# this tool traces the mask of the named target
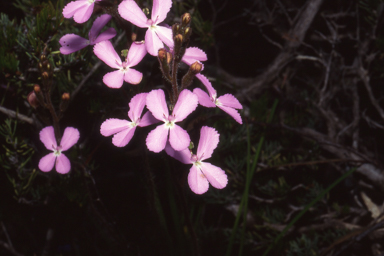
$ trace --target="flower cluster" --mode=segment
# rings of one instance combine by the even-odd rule
[[[155,89],[149,92],[136,94],[129,103],[128,120],[123,120],[112,118],[105,120],[100,127],[100,132],[104,137],[113,135],[112,142],[116,147],[124,147],[130,142],[137,127],[144,127],[159,123],[147,136],[146,143],[148,150],[158,153],[164,150],[170,156],[186,164],[192,164],[188,177],[188,182],[192,191],[197,194],[205,193],[208,189],[210,183],[214,188],[222,189],[228,184],[227,176],[223,170],[209,163],[203,161],[210,158],[219,141],[219,134],[214,128],[203,126],[200,133],[200,139],[196,154],[189,149],[191,142],[188,132],[179,124],[186,119],[199,105],[207,108],[218,107],[235,119],[238,123],[242,124],[242,120],[238,110],[243,107],[233,95],[228,94],[218,97],[216,91],[209,80],[200,73],[204,68],[202,62],[207,60],[207,55],[201,49],[194,47],[188,47],[191,30],[190,25],[191,17],[188,13],[182,16],[180,24],[176,23],[171,27],[163,23],[172,6],[172,0],[153,0],[152,12],[149,19],[134,0],[124,0],[119,5],[117,9],[120,16],[138,27],[147,29],[144,41],[133,42],[124,60],[118,55],[110,41],[117,33],[114,29],[110,28],[101,33],[102,28],[113,18],[107,14],[102,15],[95,20],[89,34],[89,40],[73,34],[67,34],[60,39],[61,53],[69,54],[79,50],[89,45],[94,45],[93,51],[96,56],[106,64],[115,70],[104,75],[103,81],[109,88],[120,88],[126,82],[134,85],[142,81],[143,74],[132,67],[136,66],[144,57],[147,53],[158,58],[163,76],[167,83],[168,101],[163,89]],[[66,129],[59,145],[57,145],[53,131],[53,127],[46,127],[40,132],[40,137],[45,146],[54,152],[42,158],[39,165],[42,171],[50,171],[56,162],[56,170],[60,173],[67,173],[70,168],[69,160],[61,152],[68,149],[78,140],[79,134],[77,130],[70,127]],[[64,17],[69,18],[74,17],[75,22],[82,23],[88,20],[92,13],[94,5],[101,0],[79,0],[68,4],[63,11]],[[177,70],[181,61],[190,66],[188,71],[181,80],[180,86],[177,77]],[[186,88],[192,84],[193,77],[198,77],[208,92],[196,87],[193,91]],[[143,114],[145,106],[148,110]]]

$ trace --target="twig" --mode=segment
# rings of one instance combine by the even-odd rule
[[[12,118],[18,119],[22,121],[26,122],[33,125],[35,124],[35,121],[31,118],[19,113],[14,111],[1,106],[0,107],[0,112],[1,112],[7,115]]]

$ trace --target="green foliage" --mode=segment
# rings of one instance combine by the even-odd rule
[[[0,13],[0,25],[2,29],[0,33],[0,41],[2,42],[0,46],[0,56],[2,56],[0,59],[0,68],[1,72],[6,73],[15,73],[19,68],[19,61],[16,53],[15,52],[14,45],[16,44],[16,40],[20,37],[21,30],[21,26],[16,25],[16,20],[11,21],[7,15],[3,13]]]
[[[301,237],[289,242],[290,249],[287,253],[287,256],[315,256],[319,255],[319,248],[317,247],[318,241],[318,237],[313,238],[315,239],[310,239],[305,235],[303,233]]]
[[[0,164],[6,172],[6,174],[14,189],[15,194],[17,198],[22,196],[28,193],[32,186],[33,182],[36,177],[37,173],[36,169],[30,167],[30,162],[34,154],[34,150],[25,139],[18,137],[17,128],[17,122],[10,119],[6,119],[4,123],[0,127],[0,134],[3,138],[5,142],[2,146],[2,150],[0,156]]]

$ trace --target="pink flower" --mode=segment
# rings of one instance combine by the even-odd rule
[[[113,47],[112,43],[109,41],[103,41],[94,45],[94,51],[95,55],[109,66],[118,70],[105,74],[103,78],[103,82],[110,88],[120,88],[122,85],[124,80],[128,83],[133,84],[137,84],[141,82],[142,78],[142,73],[136,70],[131,68],[139,63],[146,54],[144,42],[133,42],[129,50],[126,60],[122,63],[120,56],[116,52]]]
[[[77,1],[73,1],[69,3],[64,7],[63,11],[63,15],[65,18],[69,18],[74,17],[75,22],[79,23],[83,23],[87,21],[90,17],[93,11],[94,6],[95,2],[102,1],[100,0],[79,0]]]
[[[61,140],[60,145],[57,145],[53,126],[43,128],[40,132],[40,140],[42,141],[46,148],[53,151],[53,153],[50,153],[42,158],[39,162],[39,169],[44,172],[50,172],[55,164],[57,173],[65,174],[69,172],[71,168],[70,161],[62,152],[67,150],[77,143],[80,135],[78,130],[72,127],[67,127],[64,132],[63,136]]]
[[[191,113],[195,110],[198,104],[198,97],[188,90],[182,90],[174,107],[171,115],[169,115],[169,111],[166,102],[163,90],[159,89],[157,90],[152,90],[148,95],[146,101],[147,108],[150,110],[155,118],[164,122],[164,124],[160,125],[150,132],[146,140],[146,143],[149,150],[157,153],[163,150],[166,144],[169,131],[169,141],[172,147],[177,151],[185,149],[189,146],[190,139],[187,132],[175,123],[183,120]]]
[[[195,88],[192,92],[198,96],[199,104],[205,107],[211,108],[216,106],[224,111],[234,118],[238,123],[242,124],[242,120],[240,115],[236,109],[242,109],[242,106],[238,100],[234,96],[230,94],[226,94],[217,98],[217,94],[215,89],[212,86],[208,79],[204,76],[200,74],[195,75],[200,79],[207,89],[209,94],[209,95],[199,88]]]
[[[201,129],[201,133],[196,155],[192,154],[188,148],[181,151],[175,151],[168,143],[165,149],[167,154],[185,164],[192,164],[188,177],[188,182],[192,191],[197,194],[203,194],[209,189],[209,182],[214,188],[221,189],[227,185],[228,181],[226,174],[222,169],[209,163],[203,162],[202,161],[211,157],[213,150],[217,147],[219,140],[219,135],[214,128],[203,126]]]
[[[99,36],[99,33],[104,26],[111,20],[111,15],[105,14],[97,18],[94,22],[89,33],[89,40],[74,34],[67,34],[62,37],[59,41],[61,45],[60,52],[65,55],[70,54],[84,48],[89,45],[93,45],[99,42],[113,38],[116,34],[115,28],[109,28],[103,32]]]
[[[173,40],[172,31],[169,27],[161,26],[157,25],[163,21],[164,21],[172,5],[172,0],[153,0],[153,6],[152,10],[151,19],[147,19],[141,8],[137,5],[135,1],[131,0],[125,0],[119,5],[118,10],[119,14],[125,19],[137,26],[141,28],[148,28],[145,37],[145,43],[148,53],[156,57],[159,49],[164,47],[163,41],[168,47],[173,47]]]
[[[103,136],[109,136],[114,134],[112,141],[113,144],[118,147],[123,147],[127,145],[133,136],[134,133],[137,126],[144,127],[155,123],[159,121],[152,116],[151,112],[147,111],[141,119],[140,117],[146,103],[146,98],[148,93],[141,93],[134,96],[129,103],[129,108],[128,115],[131,121],[116,119],[108,119],[102,123],[100,131]]]

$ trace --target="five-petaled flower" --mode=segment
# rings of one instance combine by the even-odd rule
[[[217,98],[217,94],[215,89],[214,89],[209,81],[205,76],[200,74],[196,75],[205,86],[209,94],[209,95],[205,92],[199,88],[195,88],[192,92],[198,96],[199,104],[205,107],[211,108],[216,106],[224,111],[234,118],[238,123],[242,124],[242,120],[240,115],[236,109],[242,109],[242,106],[238,100],[234,96],[230,94],[226,94]]]
[[[149,92],[146,101],[147,108],[150,110],[155,118],[164,122],[164,124],[158,126],[148,134],[146,141],[147,146],[149,150],[157,153],[161,151],[165,148],[169,131],[169,141],[171,146],[178,151],[182,150],[188,147],[190,142],[190,138],[187,132],[175,123],[183,120],[191,113],[195,110],[198,104],[198,97],[190,91],[186,89],[180,93],[171,115],[169,115],[169,111],[166,102],[163,90],[159,89],[157,90],[153,90]]]
[[[63,15],[65,18],[69,18],[73,17],[76,23],[82,23],[87,22],[91,15],[92,15],[95,2],[98,2],[102,0],[79,0],[77,1],[73,1],[69,3],[64,7],[63,11]]]
[[[201,129],[199,143],[196,154],[192,154],[188,148],[181,151],[175,151],[168,143],[165,149],[167,154],[185,164],[193,164],[188,175],[188,183],[192,191],[197,194],[203,194],[209,189],[209,182],[214,187],[220,189],[224,188],[227,185],[228,181],[226,174],[222,169],[209,163],[201,161],[210,158],[219,141],[219,135],[214,128],[203,126]]]
[[[141,82],[143,74],[137,70],[130,68],[136,65],[142,60],[146,53],[144,42],[133,42],[128,52],[126,60],[122,63],[120,56],[116,52],[111,42],[109,41],[103,41],[94,45],[94,51],[95,55],[109,66],[118,70],[105,74],[103,78],[103,82],[110,88],[120,88],[122,85],[124,80],[131,84],[137,84]]]
[[[121,2],[118,8],[118,11],[121,16],[122,17],[135,25],[141,28],[148,28],[145,37],[145,44],[147,48],[148,53],[156,57],[159,49],[164,47],[164,42],[168,47],[173,47],[174,41],[173,43],[172,31],[170,28],[163,26],[159,26],[158,24],[164,21],[172,5],[172,0],[153,0],[153,6],[151,15],[151,19],[148,19],[140,7],[136,3],[134,0],[126,0]]]
[[[62,138],[59,145],[57,145],[53,126],[43,128],[40,132],[40,139],[43,143],[47,149],[54,151],[43,157],[39,162],[39,169],[44,172],[52,171],[54,164],[58,173],[65,174],[69,172],[71,168],[70,161],[62,152],[67,150],[77,143],[79,136],[79,131],[75,128],[71,127],[67,127],[65,130]]]
[[[75,34],[67,34],[62,37],[59,41],[61,45],[60,52],[65,55],[70,54],[84,48],[89,45],[93,45],[100,42],[113,38],[116,34],[116,30],[113,28],[109,28],[103,32],[99,35],[102,28],[110,21],[112,17],[108,14],[104,14],[97,18],[94,22],[89,32],[88,37],[89,35],[89,40]]]
[[[129,108],[128,115],[131,121],[116,119],[108,119],[102,123],[100,131],[103,136],[109,136],[114,134],[112,141],[113,144],[118,147],[123,147],[127,145],[133,136],[137,126],[144,127],[160,121],[152,116],[151,112],[147,111],[142,118],[140,118],[146,103],[146,98],[148,93],[141,93],[134,96],[129,103]]]

